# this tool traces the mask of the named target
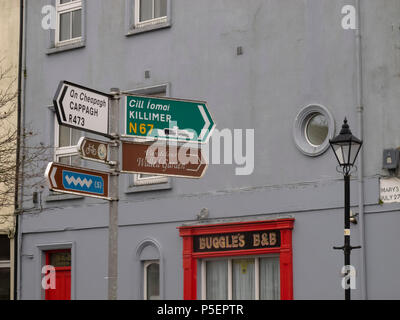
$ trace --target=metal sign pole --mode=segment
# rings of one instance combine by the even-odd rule
[[[111,170],[110,181],[109,185],[111,198],[109,202],[109,241],[108,264],[108,300],[117,300],[118,282],[118,209],[119,175],[119,147],[120,143],[119,136],[119,106],[120,98],[119,96],[120,90],[112,87],[111,92],[112,96],[109,118],[110,116],[110,132],[113,141],[110,145],[110,160],[109,165]]]

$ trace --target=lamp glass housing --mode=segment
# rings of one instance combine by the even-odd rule
[[[353,167],[356,160],[362,145],[362,141],[352,135],[352,134],[347,123],[347,119],[345,119],[340,134],[329,141],[332,148],[334,152],[338,162],[340,166],[345,167]]]
[[[355,162],[362,144],[357,142],[349,142],[335,143],[331,143],[331,145],[338,161],[341,167],[342,166],[353,166]]]

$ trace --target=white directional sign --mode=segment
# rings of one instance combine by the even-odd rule
[[[62,125],[106,136],[109,136],[109,115],[110,95],[105,94],[92,89],[87,88],[65,81],[61,81],[58,88],[53,101],[59,124]]]

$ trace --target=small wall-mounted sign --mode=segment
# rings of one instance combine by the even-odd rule
[[[390,177],[392,178],[381,178],[380,181],[380,200],[384,203],[391,203],[400,202],[400,179],[395,177]]]
[[[259,249],[280,247],[280,230],[268,230],[266,231],[255,231],[232,233],[205,235],[194,236],[193,241],[194,252],[203,252],[226,251],[242,250]]]

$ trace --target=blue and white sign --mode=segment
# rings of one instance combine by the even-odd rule
[[[62,173],[63,181],[63,185],[66,190],[76,191],[81,192],[88,192],[96,194],[103,195],[104,193],[104,182],[102,178],[97,176],[84,174],[65,170],[64,169]]]

